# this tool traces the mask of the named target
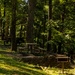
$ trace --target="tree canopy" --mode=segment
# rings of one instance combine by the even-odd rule
[[[38,43],[40,47],[45,48],[46,48],[48,52],[53,52],[62,53],[68,51],[66,52],[73,51],[75,52],[75,21],[74,22],[75,18],[75,0],[14,0],[16,1],[12,0],[1,0],[0,3],[0,24],[1,34],[2,40],[7,39],[5,38],[11,37],[11,45],[12,49],[16,50],[16,38],[18,37],[22,38],[23,37],[26,43],[27,42],[34,42]],[[47,46],[48,44],[49,46],[49,47]]]

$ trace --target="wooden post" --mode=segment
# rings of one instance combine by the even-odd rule
[[[62,74],[64,74],[64,62],[62,62]]]
[[[68,56],[62,55],[57,55],[56,58],[58,63],[61,63],[61,67],[62,73],[64,75],[64,67],[65,63],[66,63],[70,62],[70,58]]]

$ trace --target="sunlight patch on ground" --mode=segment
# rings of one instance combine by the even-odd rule
[[[26,63],[20,62],[16,59],[15,59],[12,57],[8,56],[5,54],[0,54],[0,75],[57,75],[62,72],[60,71],[62,70],[58,68],[46,67],[40,66],[38,65],[34,66],[36,65]],[[65,69],[65,73],[67,73],[71,75],[73,75],[71,74],[75,75],[75,68],[73,69]],[[7,52],[7,51],[6,50],[6,52]],[[8,50],[8,52],[9,52],[9,51]],[[16,55],[16,54],[15,53],[15,55]],[[62,75],[63,74],[61,74],[61,75]],[[65,74],[64,73],[64,75],[65,75]]]
[[[12,57],[7,56],[4,54],[0,54],[0,75],[42,75],[46,75],[44,71],[43,73],[43,70],[35,68],[35,66],[34,65],[21,62],[18,61],[13,59]],[[4,74],[2,74],[2,73],[3,73]]]
[[[44,67],[42,69],[46,74],[51,75],[58,75],[59,74],[64,75],[68,74],[71,75],[75,75],[75,68],[73,69],[64,69],[64,74],[62,73],[62,69],[56,68]]]
[[[16,67],[15,67],[5,64],[0,63],[0,68],[3,68],[9,70],[14,70],[14,69],[19,71],[20,69]]]

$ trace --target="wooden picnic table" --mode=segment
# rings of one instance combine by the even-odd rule
[[[26,46],[29,52],[30,50],[31,54],[37,46],[37,43],[26,43]]]
[[[25,52],[24,51],[28,53],[38,53],[45,54],[46,53],[46,49],[44,49],[40,47],[39,48],[37,43],[25,43],[25,47],[20,47],[18,48],[20,53],[21,51]]]

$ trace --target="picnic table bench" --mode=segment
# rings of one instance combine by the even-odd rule
[[[19,52],[24,51],[28,51],[26,52],[32,53],[35,48],[37,45],[37,43],[26,43],[25,46],[21,47],[18,48],[18,49]]]
[[[29,52],[32,53],[33,53],[36,47],[37,47],[37,43],[26,43],[26,46]]]
[[[40,52],[40,53],[44,54],[48,51],[46,49],[39,47],[38,48]]]
[[[26,43],[24,47],[19,47],[18,50],[19,52],[26,51],[28,52],[26,53],[38,53],[45,54],[46,53],[46,49],[40,47],[39,48],[37,43]]]

